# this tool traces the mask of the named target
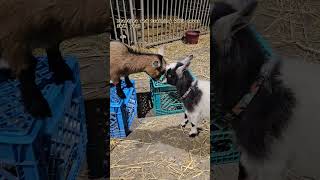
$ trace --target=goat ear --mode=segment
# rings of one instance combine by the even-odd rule
[[[158,60],[154,60],[152,63],[152,67],[155,68],[161,67],[160,66],[160,64]]]
[[[255,0],[251,0],[245,5],[244,5],[242,9],[235,13],[237,14],[233,16],[233,19],[231,19],[231,28],[233,28],[238,25],[243,25],[245,26],[249,24],[253,17],[253,14],[258,4],[259,3]],[[235,28],[237,29],[232,30],[232,34],[233,34],[240,29],[241,29],[241,27],[239,28]]]
[[[252,19],[253,18],[253,14],[257,6],[258,2],[255,0],[253,0],[251,1],[239,11],[240,18],[238,19],[237,20],[234,25],[241,24],[245,24],[245,25],[249,23]]]
[[[216,24],[216,30],[215,32],[217,45],[220,46],[224,54],[228,53],[230,49],[233,34],[234,34],[239,30],[249,24],[249,23],[252,18],[253,13],[257,5],[257,1],[256,0],[252,0],[244,6],[241,10],[223,17],[218,20]],[[239,28],[234,28],[237,27]]]
[[[193,59],[193,55],[189,55],[189,56],[184,59],[185,60],[183,60],[179,62],[183,64],[183,65],[177,68],[176,72],[179,77],[181,77],[184,71],[188,68],[190,64],[192,59]]]
[[[160,46],[160,48],[158,50],[158,54],[162,55],[163,57],[164,55],[164,45]]]

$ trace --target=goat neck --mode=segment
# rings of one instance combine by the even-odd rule
[[[201,100],[202,92],[198,87],[197,84],[197,80],[194,80],[189,71],[184,71],[182,78],[178,81],[176,86],[177,90],[177,92],[185,108],[190,112],[191,112],[195,109],[194,108],[199,102]],[[185,97],[183,98],[180,97]]]

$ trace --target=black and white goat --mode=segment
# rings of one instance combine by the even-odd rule
[[[274,57],[267,57],[256,36],[255,32],[248,26],[257,4],[254,0],[238,9],[227,3],[218,1],[214,3],[211,16],[211,59],[213,70],[212,86],[215,96],[215,102],[221,105],[222,111],[235,113],[230,123],[235,133],[235,137],[241,152],[238,180],[283,180],[288,169],[301,176],[309,177],[313,179],[320,179],[319,163],[320,159],[320,113],[318,108],[320,104],[320,85],[313,83],[320,75],[320,64],[309,64],[291,59],[284,61]],[[265,68],[269,71],[269,74],[261,74]]]
[[[184,106],[185,110],[184,118],[181,123],[183,127],[190,121],[192,127],[189,134],[192,138],[198,134],[198,124],[199,120],[206,118],[206,120],[210,118],[210,81],[198,80],[194,79],[188,70],[187,70],[191,62],[193,55],[189,55],[184,59],[176,63],[169,64],[166,68],[165,79],[162,81],[175,86],[176,86],[178,95]]]

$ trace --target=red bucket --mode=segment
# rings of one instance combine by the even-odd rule
[[[190,31],[188,31],[185,33],[186,43],[191,44],[197,44],[199,39],[200,31],[188,30]]]

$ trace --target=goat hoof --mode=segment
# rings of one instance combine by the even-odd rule
[[[121,99],[125,99],[126,97],[127,96],[123,93],[117,93],[117,94]]]
[[[183,122],[180,123],[181,127],[184,127],[182,128],[186,127],[187,123]]]
[[[131,83],[126,83],[126,87],[129,88],[133,87],[133,84]]]
[[[188,135],[190,136],[188,137],[192,137],[193,138],[197,136],[197,133],[193,133]]]
[[[73,73],[71,69],[66,64],[64,65],[59,67],[59,71],[57,72],[56,70],[54,73],[54,79],[56,84],[62,84],[66,81],[68,80],[73,81],[74,81]]]
[[[37,118],[42,118],[42,119],[47,117],[51,117],[52,115],[50,108],[46,100],[41,96],[42,97],[34,98],[33,101],[28,105],[26,105],[26,108],[28,112],[30,112],[31,115]]]

